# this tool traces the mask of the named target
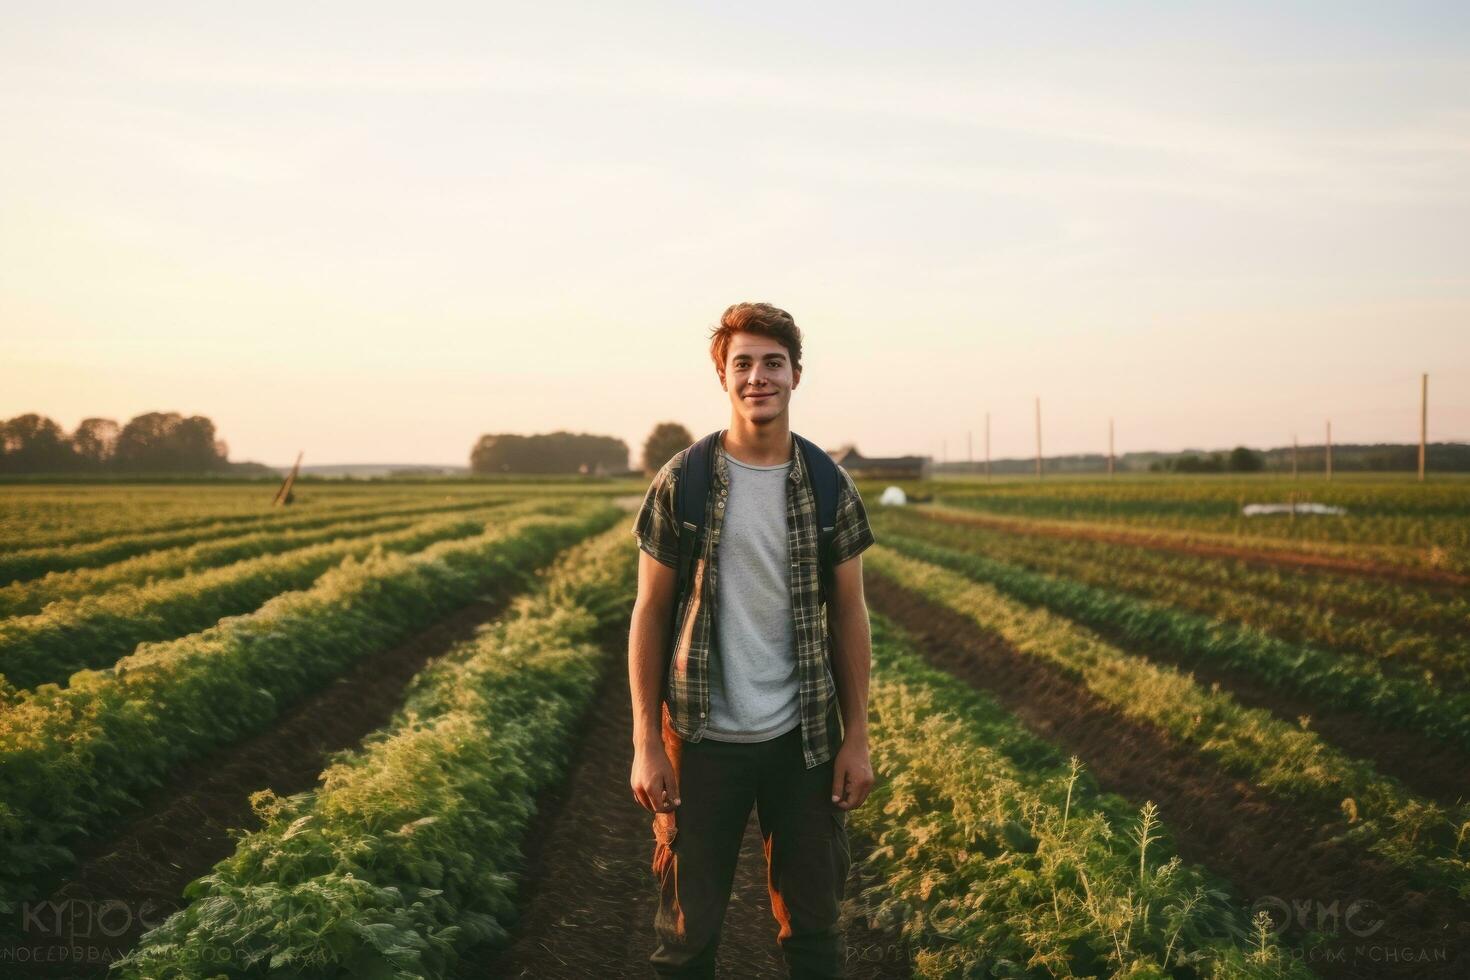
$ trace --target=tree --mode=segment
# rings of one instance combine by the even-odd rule
[[[628,464],[628,446],[621,439],[605,436],[558,431],[552,433],[527,436],[511,433],[482,435],[470,453],[471,472],[476,473],[596,474],[625,471]]]
[[[1198,454],[1188,453],[1176,458],[1173,462],[1173,471],[1183,473],[1210,473],[1221,472],[1225,467],[1225,457],[1223,453],[1216,452],[1202,457]]]
[[[114,457],[118,470],[138,472],[189,472],[210,471],[226,468],[227,464],[222,452],[223,444],[216,441],[213,421],[201,416],[195,416],[185,419],[177,413],[154,413],[140,415],[129,421],[118,436]]]
[[[1260,472],[1264,467],[1264,459],[1262,455],[1244,446],[1237,446],[1230,452],[1228,460],[1228,470],[1236,472]]]
[[[695,441],[689,430],[682,425],[672,422],[664,422],[655,426],[645,442],[642,455],[642,466],[646,474],[653,475],[673,456],[690,445]]]
[[[71,444],[60,425],[50,418],[34,413],[21,415],[0,424],[0,467],[7,473],[63,472],[76,470],[76,460]]]
[[[73,448],[81,469],[97,472],[110,467],[121,428],[114,420],[97,417],[86,418],[78,425],[71,438]]]

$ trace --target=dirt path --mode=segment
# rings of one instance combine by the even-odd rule
[[[45,950],[74,947],[90,951],[83,960],[47,967],[34,963],[16,973],[0,958],[0,976],[103,977],[106,963],[132,947],[142,932],[182,906],[181,889],[236,849],[230,828],[256,828],[248,797],[266,786],[284,796],[314,787],[330,752],[357,746],[364,736],[385,724],[402,701],[403,688],[430,658],[443,654],[506,609],[509,592],[475,602],[391,649],[366,657],[338,680],[289,708],[269,730],[219,750],[171,775],[168,786],[144,800],[144,813],[116,833],[79,851],[79,870],[29,920],[19,913],[4,918],[0,945]],[[57,922],[71,922],[75,928],[51,928]],[[103,925],[118,935],[105,935],[98,926]]]
[[[933,519],[954,524],[978,526],[1010,533],[1071,539],[1075,538],[1147,548],[1201,557],[1236,558],[1256,564],[1319,570],[1395,581],[1464,588],[1470,585],[1470,576],[1449,570],[1410,565],[1397,565],[1326,554],[1205,542],[1155,530],[1105,529],[1089,524],[1070,526],[1063,522],[1047,523],[921,506],[915,509]]]
[[[625,667],[626,629],[621,625],[604,636],[608,665],[600,690],[572,756],[572,768],[565,783],[542,795],[527,847],[528,861],[521,894],[523,917],[508,948],[482,950],[464,962],[459,977],[587,978],[652,977],[647,961],[654,944],[652,921],[658,892],[650,865],[654,845],[650,814],[635,802],[627,785],[632,762],[632,720]],[[751,814],[716,961],[720,978],[775,978],[787,976],[775,941],[776,923],[770,911],[765,864],[757,820]],[[844,917],[849,947],[848,976],[854,980],[910,977],[908,963],[893,951],[891,938],[868,930],[853,901],[856,877],[850,880]],[[865,841],[852,840],[854,859],[866,852]]]
[[[1126,718],[1053,665],[1025,655],[972,620],[900,586],[885,576],[870,573],[865,584],[870,607],[909,630],[926,661],[993,695],[1026,726],[1064,751],[1078,755],[1104,788],[1137,802],[1155,800],[1183,859],[1205,866],[1235,884],[1243,908],[1273,899],[1302,905],[1314,920],[1318,910],[1337,908],[1340,914],[1357,901],[1380,926],[1366,938],[1345,934],[1325,945],[1301,951],[1315,970],[1328,977],[1459,977],[1470,967],[1470,909],[1451,895],[1417,888],[1388,862],[1347,845],[1327,840],[1323,829],[1334,822],[1331,814],[1317,813],[1272,797],[1247,781],[1229,775],[1157,728]],[[1300,929],[1292,929],[1282,941],[1300,947]]]

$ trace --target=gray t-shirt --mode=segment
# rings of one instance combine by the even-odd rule
[[[717,741],[758,742],[784,735],[800,724],[800,677],[795,653],[786,525],[787,485],[791,462],[770,466],[751,466],[726,455],[730,485],[721,535],[717,595],[716,640],[710,669],[710,713],[706,736]]]

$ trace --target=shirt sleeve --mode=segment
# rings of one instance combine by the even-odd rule
[[[833,563],[839,564],[859,554],[875,543],[875,538],[869,523],[864,504],[854,482],[845,469],[839,465],[838,470],[841,479],[833,545]]]
[[[676,469],[678,458],[677,454],[659,470],[649,487],[631,530],[638,541],[639,547],[664,565],[677,568],[678,560],[678,528],[675,516],[675,499]]]

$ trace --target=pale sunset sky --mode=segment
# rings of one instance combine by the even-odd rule
[[[1046,454],[1106,450],[1107,417],[1116,418],[1118,451],[1319,443],[1329,417],[1335,443],[1417,440],[1420,372],[1430,372],[1430,440],[1470,440],[1470,3],[738,3],[358,3],[7,3],[0,11],[0,418],[39,411],[71,431],[82,418],[169,410],[212,417],[236,461],[406,462],[463,464],[480,433],[573,430],[621,436],[636,455],[655,422],[679,420],[698,435],[728,423],[729,407],[707,355],[707,333],[730,302],[764,299],[790,311],[806,335],[805,374],[792,402],[792,428],[831,448],[854,441],[865,454],[964,457],[967,428],[980,455],[983,412],[991,411],[994,457],[1031,453],[1033,397],[1042,397]]]

